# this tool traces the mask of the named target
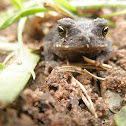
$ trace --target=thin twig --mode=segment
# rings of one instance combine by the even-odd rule
[[[88,108],[97,119],[98,117],[96,113],[93,105],[89,104],[89,103],[84,95],[82,94],[81,96],[83,101],[86,105]],[[91,100],[91,102],[92,102],[92,101]]]
[[[93,70],[107,70],[98,66],[94,66],[93,64],[88,64],[90,63],[85,64],[81,62],[78,63],[70,63],[68,64],[67,62],[67,66],[75,66],[79,67],[83,69],[83,68]],[[66,64],[61,65],[64,66],[66,66]]]
[[[91,73],[85,69],[82,71],[90,75],[94,78],[98,79],[99,80],[105,80],[105,78],[99,77]]]
[[[92,102],[90,97],[88,96],[88,94],[87,94],[87,90],[84,88],[84,86],[77,80],[72,76],[72,81],[75,81],[80,87],[85,95],[85,96],[82,94],[82,99],[84,102],[87,105],[88,108],[91,112],[96,118],[98,117],[96,113]],[[86,97],[85,97],[86,96]]]
[[[94,78],[98,79],[99,80],[105,80],[105,78],[99,77],[95,75],[94,75],[85,69],[81,69],[80,67],[72,66],[64,66],[60,67],[56,67],[58,68],[56,69],[63,70],[70,72],[74,72],[82,74],[86,73],[93,77]]]

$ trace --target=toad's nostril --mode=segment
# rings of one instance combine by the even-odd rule
[[[88,47],[90,45],[90,38],[83,36],[82,38],[82,42],[84,46]],[[87,44],[88,46],[86,46]]]
[[[89,44],[86,44],[86,48],[89,48]]]
[[[87,38],[87,42],[90,43],[90,38]]]

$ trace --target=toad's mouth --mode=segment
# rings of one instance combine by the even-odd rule
[[[81,52],[85,52],[87,50],[93,51],[94,50],[104,50],[107,46],[107,44],[103,44],[99,45],[91,46],[87,44],[83,46],[69,45],[64,44],[60,43],[56,43],[52,46],[58,49],[59,50],[65,50],[63,51],[67,50],[65,51],[69,50],[73,51],[71,50],[79,50]]]

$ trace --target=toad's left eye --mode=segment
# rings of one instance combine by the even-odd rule
[[[105,37],[108,32],[108,26],[107,26],[103,28],[102,31],[102,35]]]

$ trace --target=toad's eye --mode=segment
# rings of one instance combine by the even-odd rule
[[[66,35],[66,29],[59,25],[58,28],[59,35],[64,36]]]
[[[103,28],[102,31],[102,35],[105,37],[108,32],[108,26],[107,26]]]

